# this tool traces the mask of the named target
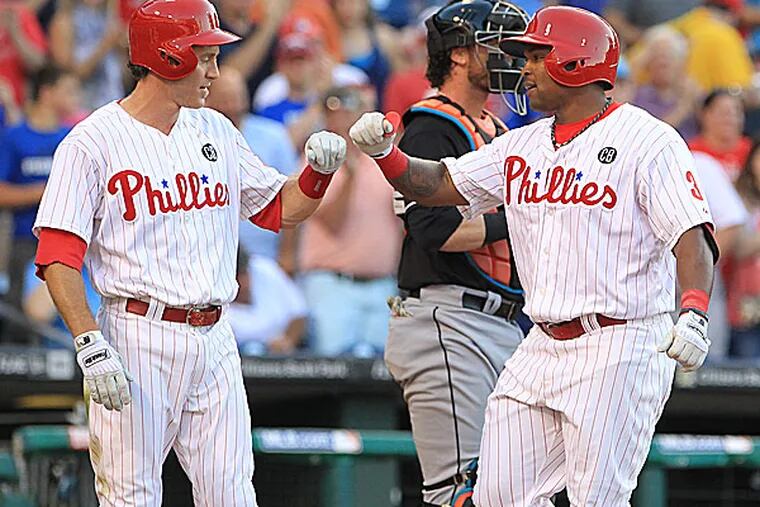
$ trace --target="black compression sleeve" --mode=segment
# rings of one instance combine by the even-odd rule
[[[507,224],[505,215],[503,211],[500,211],[492,213],[488,213],[484,215],[486,231],[484,245],[487,245],[497,241],[502,240],[507,238]]]

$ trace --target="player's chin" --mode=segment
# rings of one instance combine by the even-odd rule
[[[198,109],[204,107],[205,107],[206,101],[205,97],[201,97],[199,96],[189,99],[187,102],[184,106],[190,108],[194,109]]]
[[[534,88],[527,90],[526,94],[529,102],[530,108],[538,112],[549,112],[549,109],[541,94]]]

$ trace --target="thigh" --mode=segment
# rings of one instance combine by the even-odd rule
[[[568,496],[573,505],[583,506],[602,505],[613,507],[627,506],[638,476],[645,462],[655,427],[669,395],[676,363],[656,350],[656,342],[672,327],[672,321],[666,316],[606,328],[585,336],[586,344],[579,344],[579,357],[567,361],[574,373],[569,376],[567,385],[559,386],[551,401],[561,407],[570,424],[562,425],[567,452],[568,470]]]
[[[205,345],[205,364],[196,384],[191,385],[181,418],[178,435],[174,447],[180,462],[192,482],[195,505],[210,506],[251,507],[257,504],[252,482],[254,468],[250,413],[242,375],[241,363],[232,331],[225,319],[210,329],[197,331]]]
[[[407,299],[406,306],[412,317],[392,317],[385,357],[389,370],[401,387],[409,410],[413,433],[425,485],[435,484],[463,471],[470,462],[478,457],[486,400],[494,387],[502,361],[495,360],[488,354],[493,347],[488,341],[501,341],[495,336],[468,336],[464,332],[472,332],[471,327],[457,325],[459,313],[464,309],[441,305],[430,305],[415,299]],[[425,492],[425,502],[442,503],[450,500],[454,488],[449,486]],[[496,336],[520,330],[496,329]]]
[[[316,354],[326,356],[336,356],[344,353],[350,349],[356,342],[358,324],[358,303],[354,299],[347,281],[339,278],[332,273],[324,272],[312,272],[304,275],[303,280],[304,292],[310,312],[311,340],[311,348]]]
[[[550,498],[564,487],[566,470],[563,439],[561,430],[562,419],[560,414],[545,407],[534,406],[494,393],[488,399],[480,451],[480,467],[473,500],[478,507],[543,507],[552,505]]]
[[[96,489],[101,505],[158,506],[161,502],[161,468],[176,433],[179,411],[177,407],[182,402],[189,379],[190,365],[183,374],[183,364],[193,362],[184,349],[175,348],[173,344],[182,343],[173,327],[136,316],[103,311],[98,317],[105,337],[116,348],[134,379],[130,384],[132,400],[121,412],[107,410],[89,399],[90,455],[96,478]]]

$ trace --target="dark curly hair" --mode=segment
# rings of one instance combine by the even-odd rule
[[[426,77],[434,88],[438,88],[442,85],[451,72],[452,63],[451,59],[452,49],[449,49],[442,52],[429,53],[426,73]]]

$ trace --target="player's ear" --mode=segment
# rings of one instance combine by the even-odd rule
[[[468,62],[469,54],[468,48],[460,47],[452,49],[450,58],[452,63],[456,65],[466,66]]]

